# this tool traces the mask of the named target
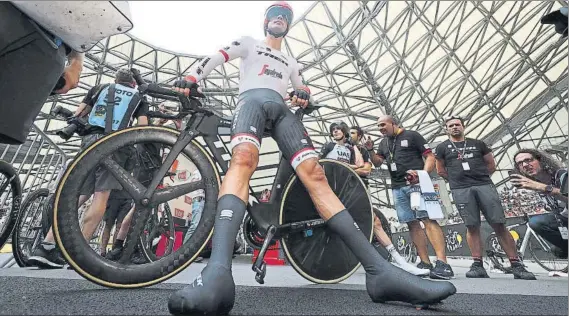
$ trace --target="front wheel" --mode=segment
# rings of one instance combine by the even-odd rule
[[[296,233],[291,233],[281,239],[282,244],[286,257],[296,271],[303,277],[312,282],[324,284],[341,282],[349,277],[360,267],[360,263],[353,253],[344,243],[339,236],[324,225],[319,227]],[[332,190],[342,203],[370,243],[373,235],[373,217],[371,199],[365,186],[358,174],[348,166],[335,160],[324,159],[320,162]],[[302,221],[319,219],[320,217],[308,193],[297,176],[293,175],[286,185],[284,190],[280,212],[279,225]]]
[[[21,184],[20,179],[15,169],[8,163],[0,160],[0,248],[1,250],[12,233],[17,221],[19,213],[21,200]]]
[[[88,175],[96,171],[98,166],[107,169],[101,162],[107,162],[115,172],[122,172],[121,178],[138,187],[143,193],[147,189],[124,168],[115,162],[111,162],[113,155],[121,150],[132,150],[150,143],[158,146],[163,162],[175,144],[180,132],[168,128],[152,126],[153,127],[132,127],[112,133],[98,140],[86,148],[74,159],[65,172],[56,190],[54,213],[54,230],[57,243],[69,265],[82,276],[97,284],[112,288],[139,288],[153,285],[169,279],[183,270],[194,261],[212,236],[220,179],[216,166],[207,152],[195,139],[189,142],[176,158],[176,167],[186,166],[186,172],[199,173],[199,177],[184,184],[168,183],[168,187],[155,192],[149,200],[153,199],[160,192],[181,203],[195,190],[203,190],[204,200],[204,210],[195,232],[181,247],[156,261],[142,264],[134,264],[128,260],[138,242],[151,210],[143,208],[140,201],[135,201],[137,208],[133,217],[121,259],[117,262],[101,257],[89,245],[83,237],[77,214],[77,203],[81,188]],[[184,218],[181,213],[177,218]]]

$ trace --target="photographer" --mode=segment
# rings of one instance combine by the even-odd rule
[[[510,175],[510,181],[515,187],[535,191],[541,196],[545,203],[547,209],[550,213],[542,214],[531,217],[529,221],[530,227],[539,235],[558,248],[556,255],[562,259],[566,259],[568,255],[567,229],[568,225],[567,196],[568,194],[567,169],[563,168],[562,164],[554,159],[548,154],[542,151],[534,149],[523,149],[514,154],[514,164],[515,170],[521,174],[514,173]]]
[[[0,1],[0,114],[0,143],[13,144],[21,144],[25,142],[34,121],[50,94],[64,94],[78,86],[83,66],[84,53],[101,40],[109,36],[126,32],[132,28],[130,20],[130,10],[126,1],[75,2],[63,1]]]
[[[115,83],[98,85],[90,89],[77,110],[76,115],[67,121],[72,123],[63,130],[67,131],[76,130],[78,134],[83,135],[81,149],[83,150],[102,137],[112,132],[126,128],[132,124],[132,118],[137,118],[137,125],[148,125],[147,113],[149,109],[149,104],[139,92],[135,89],[136,83],[132,72],[127,69],[119,69],[115,75]],[[122,190],[122,187],[112,174],[100,166],[89,175],[80,191],[79,202],[85,201],[94,193],[93,202],[83,217],[82,232],[84,237],[89,241],[104,215],[111,190]],[[58,268],[63,267],[64,262],[55,246],[51,228],[42,244],[35,249],[33,256],[29,259],[32,264],[48,268]],[[126,168],[127,160],[134,155],[134,147],[124,147],[113,154],[113,159],[122,167]],[[107,110],[112,108],[112,115],[107,116]],[[107,102],[114,99],[113,103]],[[88,114],[88,119],[83,118]]]

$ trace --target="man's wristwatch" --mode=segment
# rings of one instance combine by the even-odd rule
[[[554,187],[551,185],[546,185],[545,189],[545,193],[549,195],[552,194]]]

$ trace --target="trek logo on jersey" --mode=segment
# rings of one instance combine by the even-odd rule
[[[231,220],[233,215],[233,211],[231,210],[222,210],[220,213],[220,220],[226,219],[227,220]]]
[[[265,64],[262,69],[260,73],[257,75],[260,76],[265,75],[280,79],[284,78],[283,77],[281,72],[277,72],[276,70],[272,69],[268,69],[268,66],[270,65]]]
[[[288,67],[288,63],[283,59],[285,57],[278,57],[268,52],[264,51],[261,51],[259,50],[257,51],[258,55],[263,55],[271,58],[280,62],[284,64]]]

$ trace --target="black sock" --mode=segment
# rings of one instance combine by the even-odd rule
[[[479,265],[483,266],[483,262],[482,257],[473,257],[474,264],[475,263]]]
[[[366,272],[378,272],[377,268],[387,261],[375,250],[373,246],[357,226],[352,217],[347,210],[342,210],[327,221],[327,226],[341,237],[342,241],[348,246],[361,263]]]
[[[115,239],[117,240],[114,240],[112,247],[113,250],[118,248],[122,248],[124,243],[124,240],[119,239]]]
[[[212,251],[209,263],[215,263],[231,269],[232,255],[236,237],[242,222],[246,211],[246,204],[235,195],[227,194],[219,198],[214,227],[214,232],[212,242]]]

